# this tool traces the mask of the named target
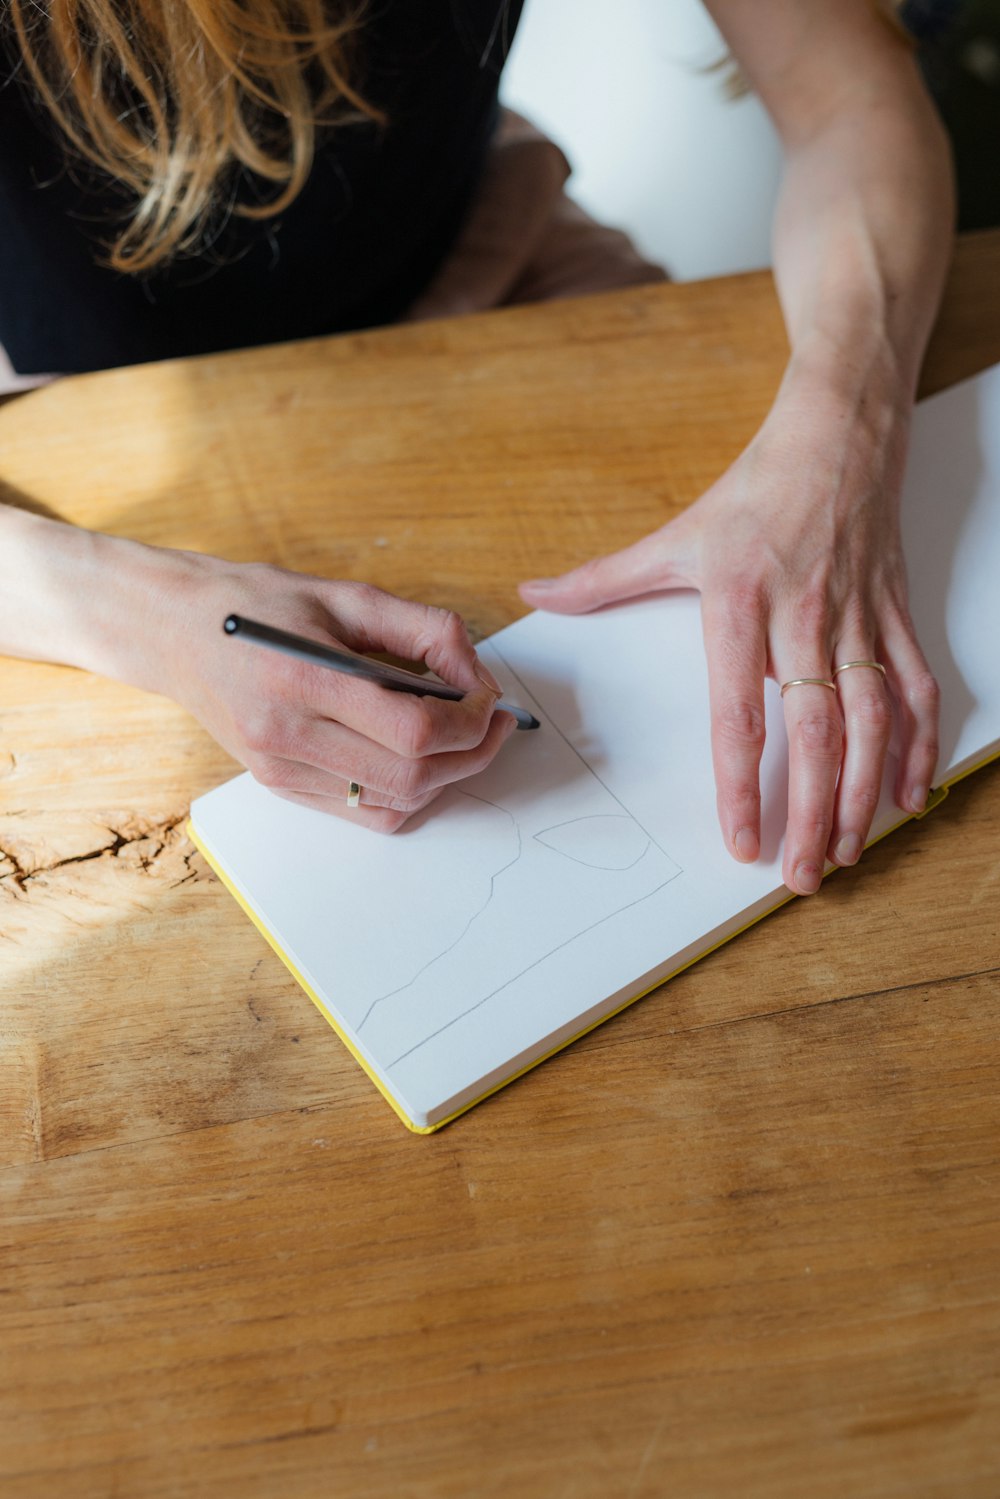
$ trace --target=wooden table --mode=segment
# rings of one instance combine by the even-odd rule
[[[997,1030],[1000,948],[1000,764],[962,784],[939,812],[900,831],[812,899],[792,905],[431,1139],[408,1135],[183,835],[187,802],[234,769],[205,733],[172,703],[63,668],[0,663],[0,1490],[7,1499],[64,1496],[417,1496],[422,1499],[520,1494],[585,1499],[925,1496],[995,1499],[1000,1492],[1000,1101]],[[760,274],[65,381],[0,411],[0,466],[14,491],[62,516],[134,537],[374,581],[405,594],[458,607],[482,635],[521,613],[514,584],[640,535],[693,499],[753,433],[779,378],[785,344],[770,279]],[[1000,359],[1000,234],[963,243],[925,377],[930,390]]]

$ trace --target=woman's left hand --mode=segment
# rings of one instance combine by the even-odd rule
[[[798,685],[785,692],[783,703],[789,743],[789,798],[782,878],[799,895],[818,890],[826,859],[848,866],[860,857],[878,801],[894,715],[898,716],[900,753],[894,796],[902,809],[918,813],[925,805],[938,753],[938,691],[908,614],[898,512],[907,428],[906,402],[837,404],[828,393],[785,387],[759,434],[728,471],[681,516],[622,551],[589,562],[560,578],[523,584],[521,593],[529,605],[572,614],[660,589],[693,588],[700,590],[710,689],[713,757],[720,822],[728,848],[741,861],[754,861],[760,850],[759,766],[764,740],[764,680],[833,679],[835,668],[849,662],[882,662],[886,675],[863,665],[837,675],[834,686]]]

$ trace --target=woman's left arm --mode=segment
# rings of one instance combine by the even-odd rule
[[[742,69],[768,109],[782,137],[787,162],[775,231],[775,272],[792,350],[784,379],[761,430],[735,464],[683,515],[644,540],[562,577],[524,585],[524,598],[538,607],[573,613],[658,588],[693,587],[700,589],[712,708],[712,746],[721,826],[729,849],[740,860],[756,859],[760,845],[759,765],[764,735],[763,680],[832,679],[837,665],[880,660],[887,675],[864,665],[837,675],[835,688],[796,685],[783,697],[789,742],[789,807],[783,878],[802,895],[818,889],[825,858],[847,865],[858,859],[876,806],[894,713],[899,717],[901,750],[895,797],[904,810],[922,810],[937,758],[937,689],[909,619],[899,525],[899,501],[909,421],[921,360],[940,297],[952,236],[953,192],[948,145],[924,89],[908,42],[864,0],[706,0]]]

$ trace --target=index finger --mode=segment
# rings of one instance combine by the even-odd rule
[[[455,611],[405,600],[369,584],[351,582],[337,584],[329,605],[332,619],[336,621],[333,632],[359,653],[386,651],[409,661],[421,661],[445,681],[467,692],[473,691],[484,681],[491,686],[496,685],[477,656],[464,621]]]
[[[759,856],[761,810],[759,772],[765,737],[764,685],[767,658],[763,613],[755,604],[748,608],[730,600],[714,604],[703,596],[702,617],[709,678],[712,751],[720,826],[731,853],[742,862],[751,862]]]
[[[435,754],[475,749],[485,737],[496,709],[497,695],[483,684],[456,701],[395,691],[366,681],[306,666],[303,682],[303,702],[320,717],[340,723],[400,756],[413,759]]]

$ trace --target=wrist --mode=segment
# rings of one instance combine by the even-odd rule
[[[197,554],[152,546],[121,538],[91,533],[84,565],[101,581],[104,598],[89,609],[80,630],[81,658],[75,664],[145,690],[176,697],[175,681],[181,626],[190,612],[190,601],[200,574],[211,560]]]
[[[191,554],[163,550],[4,506],[0,508],[0,652],[25,658],[79,667],[154,691],[169,692],[169,660],[162,646],[169,638],[170,605],[198,560]]]
[[[880,463],[903,464],[913,405],[913,391],[907,373],[902,370],[890,343],[875,336],[846,350],[820,337],[803,341],[793,352],[764,429],[793,431],[808,451],[841,452],[847,447]]]
[[[795,340],[778,395],[778,400],[815,401],[823,410],[853,412],[866,407],[890,417],[908,419],[915,397],[917,370],[902,357],[874,315],[868,326],[832,332],[819,326]]]
[[[823,509],[846,518],[856,517],[859,504],[888,516],[897,513],[906,459],[912,404],[890,361],[867,360],[862,368],[850,368],[809,351],[802,359],[792,359],[774,403],[754,443],[759,455],[787,476],[794,473],[796,486],[803,496],[823,497]]]

